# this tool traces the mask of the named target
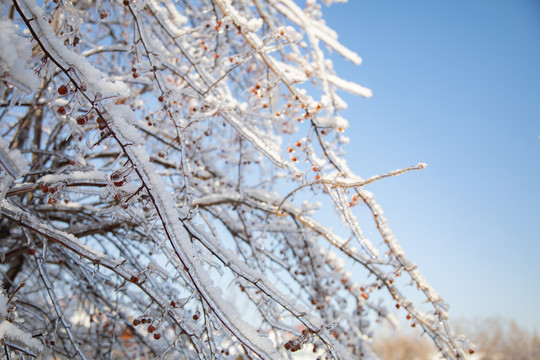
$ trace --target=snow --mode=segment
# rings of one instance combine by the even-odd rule
[[[70,67],[80,73],[85,80],[88,90],[93,90],[96,96],[107,97],[112,97],[117,96],[126,97],[130,95],[130,88],[125,84],[118,81],[113,82],[106,80],[106,75],[89,63],[85,57],[74,52],[64,45],[56,36],[47,20],[43,10],[35,1],[29,0],[23,0],[26,6],[34,15],[35,19],[43,33],[42,41],[48,45],[47,50],[56,54],[55,58],[62,59],[69,65],[66,68]]]
[[[46,175],[40,178],[37,182],[51,184],[59,182],[71,182],[85,180],[83,181],[96,182],[103,181],[107,179],[107,175],[105,172],[97,170],[93,170],[91,171],[75,171],[70,173],[64,174],[52,174]]]
[[[0,339],[4,339],[11,342],[19,342],[26,347],[31,349],[35,351],[43,351],[43,346],[40,341],[32,337],[30,333],[26,332],[20,328],[14,323],[5,320],[8,310],[8,299],[6,296],[2,287],[0,287]]]
[[[8,142],[4,138],[0,138],[0,165],[14,180],[20,177],[25,174],[28,170],[29,166],[28,162],[17,149],[10,149]]]
[[[3,17],[0,21],[0,77],[4,78],[7,73],[14,85],[18,86],[24,91],[29,92],[37,90],[40,85],[40,79],[28,65],[32,57],[32,45],[29,39],[23,37],[17,34],[18,28],[10,19]]]
[[[341,89],[350,93],[364,97],[369,98],[373,96],[373,94],[371,90],[367,88],[357,84],[340,78],[334,75],[327,75],[327,80],[334,85]]]
[[[285,16],[294,23],[305,28],[305,31],[322,41],[345,58],[357,65],[361,64],[362,60],[361,57],[338,42],[338,38],[337,33],[329,28],[321,21],[317,21],[307,17],[300,7],[291,0],[279,0],[274,2],[274,6]]]

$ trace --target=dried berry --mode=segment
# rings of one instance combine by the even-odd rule
[[[123,178],[122,179],[118,181],[114,181],[113,184],[114,186],[119,187],[123,186],[126,182],[126,180],[127,179]]]
[[[58,89],[58,91],[57,89],[59,95],[64,95],[68,94],[68,89],[66,85],[61,85]]]
[[[86,115],[82,115],[82,116],[77,117],[76,121],[78,125],[82,126],[86,124],[88,120],[87,116]]]

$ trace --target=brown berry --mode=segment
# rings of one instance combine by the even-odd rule
[[[133,321],[133,325],[136,326],[137,326],[142,322],[138,319],[134,319]]]
[[[88,119],[86,115],[82,115],[84,116],[79,116],[76,120],[77,124],[81,126],[85,125],[87,123]]]
[[[149,333],[153,333],[156,329],[155,326],[153,326],[152,324],[148,326],[147,330]]]
[[[114,181],[113,184],[114,186],[119,187],[123,186],[126,182],[126,179],[124,178],[118,181]]]
[[[65,115],[66,114],[66,110],[64,106],[59,106],[57,110],[58,113],[62,115]]]
[[[153,337],[154,337],[155,340],[159,340],[161,338],[161,334],[159,333],[154,333]]]
[[[68,93],[68,89],[66,85],[61,85],[58,89],[58,91],[57,89],[59,95],[66,95]]]

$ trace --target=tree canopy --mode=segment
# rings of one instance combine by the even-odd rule
[[[381,209],[365,186],[383,178],[423,168],[424,163],[363,179],[349,168],[342,154],[348,122],[339,114],[347,106],[337,93],[344,91],[370,98],[371,90],[338,77],[330,57],[339,55],[359,65],[362,58],[338,42],[337,34],[324,23],[321,3],[311,0],[299,4],[291,0],[111,1],[67,1],[3,0],[0,24],[0,181],[1,217],[0,267],[5,295],[0,296],[1,336],[7,356],[57,358],[281,359],[309,349],[322,358],[343,359],[374,358],[369,346],[374,323],[392,317],[380,300],[382,294],[405,315],[411,325],[423,329],[447,359],[464,358],[471,346],[455,337],[447,325],[447,304],[426,282],[395,239]],[[360,214],[378,230],[371,240],[361,230]]]

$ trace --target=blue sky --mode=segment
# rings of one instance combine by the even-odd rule
[[[350,0],[348,4],[337,4],[324,9],[326,22],[340,34],[340,41],[363,57],[364,63],[358,67],[334,57],[334,63],[339,75],[373,89],[374,96],[368,100],[342,94],[350,105],[344,115],[350,120],[348,154],[348,164],[357,174],[366,177],[423,162],[429,164],[426,169],[382,181],[369,187],[383,208],[393,230],[411,260],[415,262],[428,280],[450,305],[450,314],[454,319],[498,316],[515,320],[526,328],[540,330],[540,195],[540,2],[535,0],[379,1]]]

